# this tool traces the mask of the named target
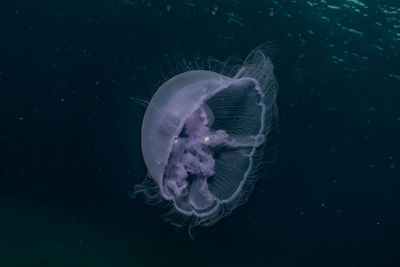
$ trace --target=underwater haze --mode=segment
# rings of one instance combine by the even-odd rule
[[[400,266],[400,2],[396,0],[172,0],[99,0],[41,1],[13,0],[0,2],[0,119],[0,267],[34,267],[219,266],[289,267]],[[273,146],[264,146],[254,188],[229,216],[220,216],[211,227],[198,227],[189,233],[187,228],[168,224],[161,218],[173,205],[167,198],[150,207],[143,196],[135,193],[135,188],[149,174],[141,148],[141,130],[146,108],[158,88],[171,78],[186,71],[215,66],[216,62],[246,62],[246,58],[259,44],[264,44],[265,55],[271,60],[276,81],[276,118],[277,135]],[[210,121],[219,119],[211,113],[223,104],[206,103],[191,111],[196,124],[208,133],[196,141],[207,142],[214,137]],[[214,210],[208,195],[194,193],[191,199],[180,198],[182,209]],[[228,194],[235,196],[237,185],[230,184],[228,180],[209,192],[224,196],[226,188],[234,188]],[[169,188],[165,196],[177,196],[181,191]],[[253,79],[243,88],[257,88],[257,79]],[[239,120],[244,125],[258,116]],[[240,167],[238,161],[230,160],[233,169]],[[239,107],[250,99],[235,102]],[[237,128],[239,132],[248,130],[245,126]],[[191,137],[188,132],[178,138]],[[167,177],[174,183],[177,176]],[[217,125],[227,125],[223,119]]]

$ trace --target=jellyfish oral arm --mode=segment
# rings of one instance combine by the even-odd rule
[[[206,118],[206,113],[202,107],[200,108],[187,117],[181,135],[184,137],[176,137],[174,141],[168,166],[169,170],[166,174],[165,192],[172,199],[188,199],[188,203],[192,206],[192,210],[197,210],[211,206],[213,202],[218,202],[218,199],[210,192],[207,180],[215,174],[215,167],[214,150],[226,148],[233,149],[245,147],[255,148],[264,142],[264,135],[252,136],[239,136],[237,137],[229,135],[225,130],[219,130],[213,131],[206,125],[210,122]],[[244,156],[251,157],[251,155],[242,155]]]

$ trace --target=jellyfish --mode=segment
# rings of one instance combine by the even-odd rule
[[[163,202],[169,204],[169,211],[163,216],[166,221],[176,226],[210,226],[231,213],[237,207],[246,202],[260,176],[258,170],[268,149],[271,134],[277,132],[277,112],[276,97],[278,85],[273,70],[273,65],[264,46],[258,46],[238,65],[230,66],[229,61],[219,64],[223,67],[218,70],[206,69],[193,69],[174,76],[161,85],[149,102],[143,118],[141,133],[141,144],[143,157],[148,173],[144,181],[135,187],[135,194],[143,193],[150,204],[158,205]]]

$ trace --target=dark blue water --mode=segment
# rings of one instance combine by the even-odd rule
[[[399,245],[400,229],[400,6],[397,0],[289,1],[194,1],[117,0],[67,1],[14,1],[0,3],[0,119],[0,266],[54,267],[59,266],[375,266],[400,266]],[[280,136],[279,158],[260,180],[248,202],[211,228],[203,229],[196,241],[189,240],[186,230],[173,228],[160,220],[163,209],[146,206],[142,200],[130,197],[134,185],[140,182],[146,174],[140,146],[140,128],[144,110],[132,97],[150,99],[155,90],[179,68],[184,59],[188,62],[210,56],[223,60],[230,56],[244,58],[254,46],[269,41],[274,51],[273,61],[280,86],[278,97]]]

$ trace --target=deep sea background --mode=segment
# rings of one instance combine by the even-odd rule
[[[335,1],[253,0],[170,0],[98,0],[40,1],[2,0],[0,6],[0,265],[4,267],[199,266],[308,266],[400,266],[400,5],[398,0],[339,0]],[[249,201],[212,227],[202,230],[197,240],[191,241],[186,232],[168,225],[160,219],[161,209],[145,205],[142,198],[131,199],[132,188],[147,174],[140,149],[140,128],[144,110],[133,98],[148,99],[183,59],[212,57],[223,60],[230,56],[243,58],[257,45],[265,42],[273,43],[275,71],[280,84],[278,97],[280,134],[279,158],[261,177]]]

